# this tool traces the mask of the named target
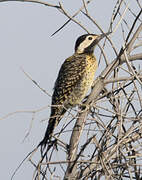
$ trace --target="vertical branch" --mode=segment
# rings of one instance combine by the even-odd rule
[[[84,105],[85,105],[87,109],[80,113],[78,117],[74,127],[73,130],[70,141],[69,148],[69,152],[68,157],[69,161],[74,160],[76,159],[77,155],[77,150],[80,137],[81,137],[82,131],[84,127],[86,120],[87,114],[89,113],[89,109],[88,109],[92,101],[93,100],[97,99],[97,98],[99,95],[104,86],[103,82],[104,81],[99,78],[98,78],[95,83],[94,88],[91,93],[86,102]],[[74,164],[70,163],[69,162],[65,175],[64,179],[71,178],[75,176],[75,171],[76,171],[75,167],[76,163],[73,168],[72,165]]]
[[[94,82],[92,89],[76,119],[76,122],[73,129],[67,129],[68,124],[58,133],[52,136],[54,140],[50,142],[45,149],[41,152],[40,157],[35,163],[33,160],[33,154],[39,156],[38,150],[40,151],[38,147],[27,156],[14,173],[13,177],[18,169],[29,155],[32,154],[29,160],[32,165],[34,166],[35,170],[33,179],[55,179],[58,172],[57,164],[60,169],[61,169],[64,180],[79,179],[83,178],[86,179],[115,179],[113,178],[122,179],[126,176],[130,179],[142,179],[141,174],[142,170],[141,163],[141,156],[142,152],[141,148],[142,140],[142,101],[141,97],[142,75],[142,71],[137,72],[137,64],[132,65],[131,62],[137,60],[142,60],[142,53],[130,55],[135,47],[141,47],[141,43],[134,47],[135,42],[142,31],[142,25],[141,21],[142,9],[139,1],[135,0],[135,3],[138,7],[138,13],[134,14],[130,7],[126,6],[125,0],[118,0],[114,8],[109,28],[113,32],[114,36],[119,25],[124,22],[124,16],[127,10],[135,17],[127,36],[124,48],[123,45],[118,54],[116,47],[117,47],[110,37],[106,37],[110,44],[111,48],[110,54],[114,54],[114,60],[111,59],[108,61],[103,49],[100,48],[104,56],[106,66],[101,74]],[[89,9],[87,6],[92,0],[80,0],[84,4],[71,16],[61,3],[57,5],[51,4],[46,1],[38,0],[0,0],[0,2],[12,1],[21,2],[30,2],[43,5],[57,9],[61,13],[69,20],[60,28],[54,34],[58,32],[70,22],[73,22],[86,32],[89,33],[88,26],[82,20],[75,18],[80,12],[94,25],[104,34],[104,30],[98,24],[94,17],[90,16]],[[40,87],[38,83],[30,77],[27,73],[23,71],[28,78],[42,91],[47,95],[50,96],[47,91]],[[83,147],[80,142],[81,136],[87,129],[87,137],[83,143]],[[32,113],[34,120],[34,115],[48,107],[45,107],[35,111],[26,111],[26,113]],[[70,131],[72,133],[70,139],[63,138],[59,135],[70,135]],[[125,23],[130,26],[129,20],[125,19]],[[59,161],[57,161],[58,157],[63,154],[63,155]],[[121,15],[119,21],[117,15]],[[111,28],[115,23],[114,29]],[[123,34],[126,33],[125,27]],[[19,113],[23,113],[25,111],[17,112]],[[127,75],[123,76],[123,72]],[[68,119],[71,119],[68,114]],[[66,158],[67,156],[67,160],[62,160]],[[127,66],[123,66],[124,63]],[[1,120],[7,117],[5,116]],[[69,139],[69,145],[67,144]],[[14,114],[12,113],[7,116]],[[119,35],[118,33],[116,39]]]

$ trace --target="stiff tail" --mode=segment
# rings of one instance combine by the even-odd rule
[[[56,112],[52,111],[51,116],[49,120],[49,122],[46,130],[45,135],[43,139],[39,144],[38,147],[41,146],[45,147],[49,141],[50,141],[54,130],[58,124],[65,113],[66,111],[67,110],[63,108],[60,112],[60,114],[59,111],[57,112],[59,113],[54,113]],[[59,114],[61,115],[57,115],[58,114]],[[54,115],[56,114],[56,116]]]
[[[51,118],[53,117],[50,117],[48,125],[43,139],[39,144],[38,146],[46,146],[47,142],[50,140],[55,127],[56,127],[57,121],[57,117]]]

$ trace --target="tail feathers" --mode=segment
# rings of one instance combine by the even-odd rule
[[[57,119],[58,118],[53,117],[55,118],[52,118],[50,117],[48,126],[46,130],[45,135],[43,139],[39,144],[38,146],[47,146],[45,145],[49,142],[47,141],[50,141],[52,135],[55,127],[56,127],[57,121],[56,123]]]
[[[46,147],[47,143],[50,142],[53,132],[56,127],[62,118],[66,111],[66,109],[61,109],[63,110],[59,112],[61,113],[57,112],[59,113],[56,113],[54,111],[51,113],[51,117],[50,117],[48,125],[46,130],[45,135],[43,139],[39,144],[38,147],[40,146],[42,147]],[[57,115],[57,114],[59,114],[61,115]],[[56,116],[55,117],[55,113],[56,115]]]

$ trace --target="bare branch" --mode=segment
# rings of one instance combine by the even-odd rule
[[[23,68],[21,68],[21,69],[26,76],[37,86],[40,90],[50,97],[52,97],[46,90],[39,86],[39,85],[36,81],[32,79],[30,75],[23,70]]]
[[[44,149],[37,147],[30,153],[28,155],[19,166],[14,173],[14,175],[25,160],[30,156],[29,161],[34,168],[33,179],[36,180],[52,179],[64,177],[64,179],[95,179],[100,180],[104,179],[108,180],[112,179],[141,179],[142,169],[141,161],[142,151],[142,96],[142,72],[141,68],[142,56],[141,49],[136,47],[141,47],[141,41],[142,23],[141,19],[142,11],[140,1],[138,0],[133,1],[135,4],[135,10],[130,3],[128,6],[125,0],[117,0],[110,19],[108,31],[112,32],[109,37],[107,35],[102,47],[100,45],[99,47],[101,51],[100,60],[103,56],[105,66],[104,69],[99,76],[94,82],[90,93],[84,100],[79,109],[69,110],[63,118],[63,122],[55,131],[50,141]],[[81,27],[85,32],[89,33],[87,23],[96,27],[102,34],[107,27],[102,28],[89,10],[88,4],[93,0],[81,0],[81,7],[71,16],[62,3],[55,5],[42,0],[0,0],[0,2],[28,2],[40,4],[49,7],[55,8],[66,17],[68,18],[68,21],[53,34],[54,35],[72,21],[80,28]],[[47,106],[36,110],[26,111],[17,111],[0,118],[2,120],[18,113],[30,113],[32,116],[31,124],[25,138],[29,135],[36,113],[41,112],[45,109],[52,106]],[[52,96],[34,80],[33,80],[29,74],[22,70],[27,77],[43,92],[50,97]],[[122,30],[122,38],[124,43],[118,52],[118,39],[116,45],[114,38],[118,38],[119,34],[119,30]],[[81,12],[81,19],[76,19],[76,17]],[[57,175],[60,167],[62,176]],[[131,15],[133,23],[127,18]],[[105,48],[109,46],[108,51]],[[84,16],[85,21],[82,20]],[[127,11],[127,17],[125,15]],[[86,19],[88,20],[86,24]]]
[[[46,6],[55,8],[60,9],[60,6],[55,5],[45,2],[47,1],[35,0],[0,0],[0,2],[15,2],[13,1],[18,2],[29,2],[39,4],[45,5]]]
[[[62,11],[63,13],[64,15],[65,13],[65,17],[66,16],[78,25],[88,33],[90,32],[86,29],[88,28],[86,28],[79,22],[72,17],[67,13],[63,7],[64,6],[60,3],[59,3]]]

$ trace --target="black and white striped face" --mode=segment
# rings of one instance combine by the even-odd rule
[[[96,43],[94,43],[98,36],[96,35],[90,34],[86,34],[81,36],[77,39],[75,46],[75,52],[79,54],[84,53],[88,51],[88,52],[94,50],[94,47]]]
[[[87,34],[80,36],[77,40],[75,46],[75,52],[79,54],[86,53],[93,53],[95,45],[99,42],[100,39],[102,39],[101,36],[93,34]]]

